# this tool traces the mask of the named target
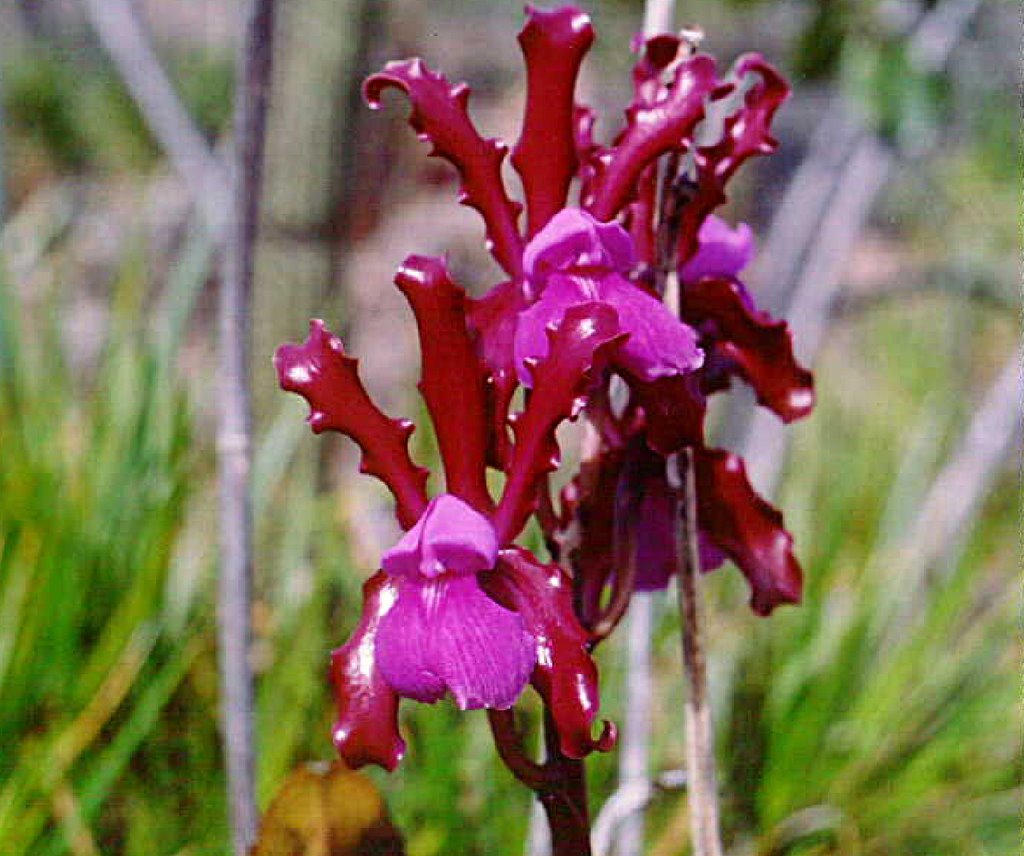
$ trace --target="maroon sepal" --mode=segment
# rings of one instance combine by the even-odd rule
[[[576,81],[580,65],[595,36],[588,16],[572,6],[546,11],[526,6],[527,22],[518,37],[527,67],[527,96],[521,135],[512,152],[511,163],[522,178],[528,216],[528,235],[536,234],[565,204],[571,180],[577,165],[574,137],[573,107]]]
[[[615,573],[615,525],[616,497],[625,456],[625,449],[603,449],[595,457],[581,463],[578,473],[562,492],[559,523],[564,539],[573,546],[567,557],[578,578],[576,583],[579,613],[588,625],[593,623],[599,614],[604,591]]]
[[[578,165],[577,174],[579,181],[578,195],[582,205],[593,197],[592,189],[593,183],[610,157],[608,150],[594,141],[594,129],[597,119],[595,111],[587,105],[575,104],[572,115],[575,153]]]
[[[701,226],[709,214],[726,200],[725,185],[740,166],[751,156],[771,154],[779,144],[770,134],[770,126],[776,111],[789,96],[790,88],[784,78],[758,54],[746,54],[738,58],[731,74],[739,84],[747,74],[757,75],[758,79],[745,94],[743,106],[725,120],[721,139],[713,145],[699,148],[695,153],[696,179],[696,197],[683,209],[680,225],[678,264],[682,265],[692,257],[698,248],[697,238]]]
[[[521,287],[511,280],[494,286],[484,297],[477,300],[470,299],[467,311],[467,322],[476,335],[477,350],[490,372],[491,383],[488,388],[488,404],[491,446],[488,455],[488,462],[497,469],[504,470],[508,467],[511,445],[508,433],[508,412],[518,381],[514,358],[514,340],[519,314],[527,308]]]
[[[527,360],[534,382],[526,409],[512,419],[515,442],[504,491],[493,519],[500,544],[509,544],[516,536],[537,504],[536,488],[540,477],[558,467],[559,452],[555,437],[557,426],[567,419],[574,419],[584,406],[590,385],[603,369],[614,352],[628,337],[620,332],[617,313],[611,306],[601,303],[586,303],[570,307],[557,326],[548,328],[549,352],[545,358],[532,366],[533,360]]]
[[[422,376],[420,388],[434,424],[445,471],[447,491],[463,499],[483,514],[493,511],[493,503],[486,486],[485,475],[488,434],[486,406],[486,374],[467,329],[465,292],[452,282],[443,259],[410,255],[398,270],[394,280],[408,300],[416,318],[422,356]]]
[[[634,194],[642,171],[658,157],[668,152],[690,147],[693,130],[705,114],[705,99],[722,96],[726,92],[717,79],[715,61],[707,55],[699,54],[680,62],[675,72],[672,87],[648,103],[634,103],[626,110],[627,126],[610,154],[610,158],[599,168],[592,195],[586,206],[596,219],[604,221],[611,220]]]
[[[754,389],[758,402],[789,422],[806,416],[814,407],[815,395],[812,374],[797,363],[793,351],[792,337],[787,324],[753,307],[744,297],[742,286],[732,280],[706,278],[685,288],[681,316],[698,330],[710,330],[710,334],[702,337],[701,344],[708,355],[705,394],[728,387],[730,374],[739,374]]]
[[[599,736],[593,737],[593,724],[599,710],[598,672],[588,648],[588,635],[577,619],[573,610],[572,581],[566,572],[554,564],[542,565],[522,548],[514,547],[500,552],[496,571],[482,575],[482,582],[502,601],[511,603],[523,617],[528,632],[538,641],[538,656],[531,682],[543,699],[557,726],[561,751],[568,757],[580,759],[593,751],[607,751],[614,747],[617,735],[615,725],[605,720]]]
[[[639,58],[632,72],[635,104],[650,106],[660,97],[664,97],[666,90],[663,79],[667,69],[681,57],[681,51],[684,47],[683,40],[676,34],[662,33],[634,44],[632,49],[639,51]]]
[[[633,239],[637,258],[647,265],[646,272],[650,275],[650,266],[657,252],[656,222],[657,188],[658,172],[654,163],[643,171],[638,181],[635,200],[626,206],[625,226]],[[659,298],[663,296],[656,294]]]
[[[707,409],[706,399],[699,387],[698,377],[703,373],[699,371],[684,375],[675,375],[648,382],[633,379],[629,381],[630,388],[643,409],[646,428],[647,444],[655,451],[662,455],[669,455],[680,450],[684,446],[702,446],[704,442],[704,419]]]
[[[470,90],[466,84],[452,85],[442,74],[433,72],[419,58],[389,62],[382,71],[370,76],[363,85],[364,97],[371,108],[378,109],[382,92],[386,87],[395,87],[406,92],[412,106],[409,122],[420,138],[432,144],[431,154],[448,160],[460,173],[462,184],[459,201],[477,210],[485,221],[488,249],[503,268],[516,279],[521,275],[523,241],[516,225],[521,206],[509,198],[501,178],[501,168],[508,147],[499,140],[482,138],[468,116],[467,106]]]
[[[332,653],[330,673],[337,706],[337,719],[332,732],[334,745],[346,764],[355,769],[368,764],[377,764],[392,772],[405,754],[405,744],[397,728],[398,696],[384,680],[377,667],[374,651],[377,631],[381,618],[391,607],[397,594],[397,582],[380,570],[363,585],[364,605],[360,622],[346,643]]]
[[[758,615],[768,615],[779,604],[800,602],[802,593],[802,571],[793,553],[793,538],[785,529],[781,513],[757,494],[749,483],[742,458],[720,449],[696,449],[694,455],[698,502],[698,524],[703,533],[739,567],[751,586],[751,607]]]
[[[429,472],[414,464],[409,456],[407,442],[414,429],[413,422],[388,418],[371,400],[358,376],[358,360],[346,355],[340,340],[326,330],[321,320],[311,320],[309,338],[301,345],[284,345],[278,348],[274,360],[281,387],[305,397],[311,409],[308,421],[315,433],[331,430],[346,434],[362,448],[361,471],[375,476],[385,483],[395,497],[397,517],[403,527],[410,528],[427,507],[425,487]]]

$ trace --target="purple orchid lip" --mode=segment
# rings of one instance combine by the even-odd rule
[[[494,566],[498,552],[498,543],[494,528],[489,520],[462,500],[450,494],[443,494],[432,499],[416,524],[404,534],[398,543],[384,554],[381,561],[381,568],[391,576],[413,578],[417,576],[432,579],[445,573],[466,574],[486,570]]]
[[[506,709],[512,706],[527,684],[537,661],[537,643],[525,628],[523,616],[496,603],[480,587],[475,575],[445,574],[434,579],[404,578],[398,584],[398,595],[392,608],[382,617],[376,639],[375,656],[384,679],[397,694],[425,703],[434,703],[450,691],[460,709]]]
[[[450,690],[461,709],[511,707],[527,683],[537,659],[537,644],[525,628],[523,617],[492,600],[480,587],[475,573],[493,568],[498,558],[498,542],[494,527],[488,519],[456,496],[445,493],[431,500],[421,518],[381,560],[384,572],[398,581],[396,598],[381,618],[374,653],[385,681],[400,695],[431,704]]]
[[[607,304],[616,311],[622,331],[629,334],[617,361],[619,367],[634,376],[648,381],[696,370],[703,362],[703,353],[697,346],[697,334],[672,314],[659,300],[626,278],[634,263],[635,251],[631,236],[618,223],[602,223],[581,209],[569,208],[561,210],[528,244],[524,254],[524,268],[535,303],[520,314],[514,341],[515,361],[520,382],[525,386],[533,384],[528,361],[542,359],[547,353],[547,328],[558,324],[569,307],[595,301]]]

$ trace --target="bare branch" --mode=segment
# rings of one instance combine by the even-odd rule
[[[221,559],[219,594],[219,626],[223,724],[230,807],[235,853],[243,856],[255,838],[258,817],[254,796],[253,688],[248,656],[251,636],[252,512],[250,489],[251,449],[251,399],[249,377],[249,348],[252,280],[262,181],[262,170],[271,68],[275,0],[249,0],[238,58],[234,129],[234,160],[232,166],[232,209],[224,258],[220,304],[221,390],[218,456],[221,499],[220,511]]]
[[[91,24],[130,92],[158,143],[183,181],[212,234],[219,239],[223,239],[227,224],[230,196],[226,171],[195,126],[178,97],[155,52],[130,0],[83,0]]]
[[[685,743],[687,760],[688,800],[692,842],[695,856],[723,856],[720,834],[713,724],[707,690],[706,662],[702,634],[702,610],[699,594],[700,561],[698,537],[696,483],[693,449],[688,447],[680,453],[669,458],[666,469],[669,483],[681,498],[681,521],[676,551],[681,559],[678,577],[678,593],[681,622],[684,674],[688,689],[685,704],[686,724]]]
[[[602,810],[602,815],[620,803],[624,806],[641,793],[647,795],[650,790],[648,778],[652,684],[650,657],[653,609],[652,594],[638,593],[633,596],[627,618],[627,652],[625,699],[625,708],[619,742],[619,786]],[[645,828],[643,808],[649,798],[645,797],[636,810],[627,812],[621,817],[616,838],[616,853],[623,854],[642,854]],[[598,844],[598,824],[595,823],[594,833],[595,851],[602,854],[609,849],[604,843]]]

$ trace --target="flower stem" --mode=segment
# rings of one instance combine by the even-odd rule
[[[684,674],[687,690],[685,706],[685,746],[687,759],[690,826],[695,856],[722,856],[714,749],[714,735],[707,686],[706,666],[702,637],[702,613],[698,587],[700,568],[697,521],[697,503],[693,449],[688,447],[668,460],[668,476],[670,485],[679,491],[682,523],[679,533],[678,552],[680,559],[678,594],[681,622]]]
[[[551,856],[590,856],[591,852],[589,813],[584,765],[583,761],[566,757],[560,750],[558,731],[550,712],[545,711],[544,736],[547,756],[545,765],[558,783],[557,787],[546,789],[538,792],[538,797],[544,809],[551,833]]]

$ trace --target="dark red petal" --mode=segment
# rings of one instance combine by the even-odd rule
[[[462,179],[460,202],[476,209],[484,219],[488,240],[488,248],[502,267],[513,277],[520,276],[523,241],[516,224],[521,207],[509,198],[501,178],[501,166],[508,149],[500,140],[482,138],[471,122],[467,110],[470,88],[464,84],[452,85],[442,74],[431,71],[419,58],[388,63],[382,71],[369,77],[364,84],[364,95],[371,108],[378,109],[384,88],[394,87],[406,92],[413,107],[409,121],[420,138],[433,144],[431,154],[446,159],[456,167]]]
[[[544,11],[527,6],[527,22],[518,37],[527,67],[527,98],[521,135],[512,153],[511,162],[522,178],[528,213],[529,235],[537,233],[557,211],[564,207],[570,183],[577,164],[574,140],[574,93],[579,67],[595,36],[588,15],[573,7]]]
[[[308,400],[311,410],[308,420],[315,434],[332,429],[349,436],[361,447],[363,453],[361,470],[382,480],[395,496],[399,521],[405,529],[413,525],[427,505],[425,487],[429,471],[414,464],[409,457],[407,442],[415,427],[410,421],[389,419],[370,399],[358,376],[358,361],[346,355],[340,340],[326,330],[322,321],[312,320],[308,339],[301,345],[282,345],[276,352],[274,362],[282,388],[296,393]]]
[[[482,575],[481,581],[501,600],[512,603],[523,617],[527,631],[538,641],[538,656],[531,682],[543,699],[557,726],[561,751],[568,757],[581,758],[595,750],[608,751],[615,745],[616,728],[606,720],[600,734],[595,739],[591,730],[599,709],[598,672],[588,648],[588,636],[573,612],[572,580],[555,564],[543,565],[525,550],[514,548],[501,552],[496,572]]]
[[[680,50],[683,46],[682,40],[678,35],[665,33],[657,35],[643,41],[640,47],[640,56],[633,70],[633,78],[635,103],[642,105],[651,105],[660,97],[664,96],[666,88],[662,79],[667,68],[679,58]]]
[[[513,424],[515,443],[505,488],[494,517],[494,523],[500,544],[507,544],[519,533],[535,505],[537,483],[543,475],[557,467],[560,458],[554,432],[562,421],[575,417],[582,408],[591,382],[626,338],[620,331],[617,313],[609,305],[601,303],[584,303],[569,308],[556,328],[548,328],[549,347],[547,356],[531,368],[533,384],[528,404]]]
[[[596,219],[606,221],[612,219],[636,191],[637,183],[645,167],[662,154],[690,146],[693,129],[704,116],[704,103],[707,98],[724,94],[717,78],[715,61],[707,55],[699,54],[681,62],[675,72],[673,86],[669,91],[648,104],[634,102],[627,111],[627,127],[595,181],[593,195],[587,206]]]
[[[603,594],[615,573],[615,525],[616,497],[625,457],[625,449],[603,449],[598,455],[581,463],[578,473],[561,493],[561,542],[570,545],[570,552],[565,556],[576,574],[580,616],[590,625],[599,614]]]
[[[710,362],[735,367],[735,371],[749,383],[756,393],[758,402],[776,413],[787,422],[806,416],[813,408],[815,397],[812,374],[797,363],[793,353],[792,335],[786,323],[752,307],[744,300],[742,287],[733,280],[706,278],[685,288],[681,315],[698,329],[710,327],[714,332],[702,340],[701,345],[712,353]]]
[[[668,455],[688,445],[698,446],[703,445],[706,400],[698,386],[698,373],[661,378],[648,382],[630,378],[630,387],[644,411],[648,446],[663,455]]]
[[[777,143],[770,133],[770,126],[776,111],[788,97],[790,89],[783,77],[758,54],[746,54],[738,59],[733,69],[733,77],[740,83],[747,74],[757,75],[758,79],[745,94],[743,106],[725,120],[722,138],[712,146],[702,147],[694,154],[697,171],[696,198],[683,209],[679,242],[679,264],[686,262],[698,249],[697,237],[701,226],[708,215],[726,200],[725,185],[742,163],[752,156],[769,154],[775,150]]]
[[[654,266],[656,251],[656,230],[657,180],[658,176],[656,166],[651,164],[642,172],[637,185],[635,201],[629,204],[626,209],[626,226],[634,242],[637,259],[646,265],[648,270]]]
[[[701,529],[711,542],[737,564],[751,586],[751,607],[758,615],[767,615],[777,606],[784,603],[799,603],[802,593],[802,571],[793,553],[792,536],[784,529],[782,515],[755,492],[748,480],[742,459],[721,449],[697,449],[694,457],[698,502],[698,521]]]
[[[347,642],[331,654],[331,678],[334,687],[338,717],[333,730],[333,741],[341,756],[350,767],[356,768],[372,763],[393,771],[404,755],[405,744],[398,732],[397,722],[398,696],[380,674],[374,652],[377,632],[382,618],[392,606],[397,596],[397,582],[382,572],[378,572],[363,585],[364,602],[363,611],[359,624]]]
[[[420,388],[434,424],[445,470],[447,491],[463,499],[483,514],[489,514],[494,507],[487,489],[485,475],[488,434],[486,407],[486,373],[476,352],[467,327],[465,292],[452,282],[443,259],[410,255],[399,269],[395,281],[410,303],[417,321],[422,357],[422,376]]]
[[[481,299],[468,301],[467,320],[476,335],[478,352],[490,371],[492,383],[488,391],[488,407],[491,427],[490,436],[492,445],[488,457],[489,462],[497,468],[505,470],[511,450],[508,435],[508,410],[518,383],[514,357],[514,343],[519,314],[527,308],[520,285],[510,281],[496,286]]]
[[[576,104],[573,111],[574,145],[578,165],[579,197],[582,205],[592,200],[593,183],[605,164],[608,154],[605,149],[594,141],[593,132],[596,121],[596,115],[592,108],[585,105]]]

